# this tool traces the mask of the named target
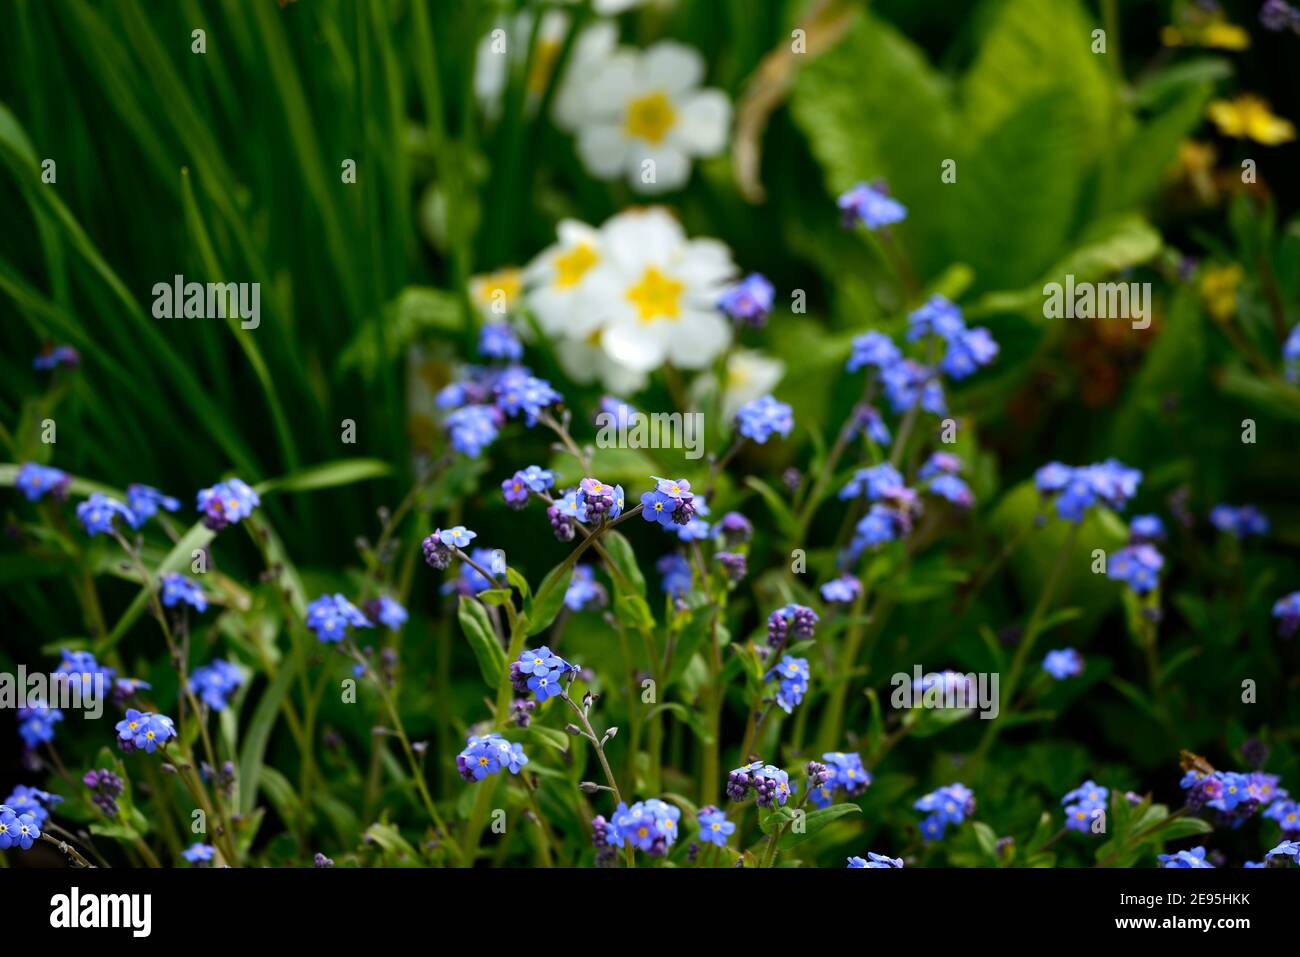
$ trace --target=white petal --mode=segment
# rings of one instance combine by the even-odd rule
[[[704,59],[697,50],[674,41],[662,41],[644,51],[641,62],[642,76],[647,88],[672,94],[686,91],[698,86],[704,74]]]
[[[706,367],[730,344],[732,331],[730,323],[716,312],[687,312],[678,322],[669,343],[670,358],[674,365],[684,369],[701,369]]]
[[[723,91],[710,89],[697,92],[684,99],[679,107],[680,112],[679,121],[669,133],[669,138],[694,155],[711,156],[720,153],[726,146],[730,127],[732,110],[730,102]]]
[[[589,80],[584,86],[584,106],[587,113],[591,116],[621,123],[626,111],[626,103],[641,92],[638,58],[632,51],[619,51],[600,64],[590,75]]]
[[[627,153],[628,180],[633,190],[646,195],[654,195],[682,188],[689,180],[691,169],[690,159],[683,151],[670,143],[653,148],[638,141],[632,141]],[[646,168],[646,160],[653,160],[654,167]],[[653,170],[653,181],[645,181],[650,174]]]
[[[629,143],[618,126],[611,125],[595,125],[585,127],[579,132],[576,144],[577,152],[588,172],[597,178],[608,179],[614,178],[625,168]]]
[[[646,323],[634,320],[612,325],[605,329],[601,338],[601,344],[607,356],[616,363],[638,372],[648,372],[662,365],[667,354],[668,344],[674,330],[674,323],[659,321]]]

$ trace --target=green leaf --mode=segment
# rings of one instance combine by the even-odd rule
[[[276,492],[299,492],[317,490],[349,485],[362,481],[389,476],[392,470],[389,464],[377,459],[362,458],[338,460],[309,467],[260,484],[255,487],[259,493]]]
[[[573,566],[562,564],[553,569],[543,580],[527,608],[528,621],[526,635],[531,636],[541,632],[551,624],[563,606],[564,598],[573,573]]]
[[[655,623],[651,610],[644,599],[635,595],[620,595],[615,601],[615,611],[619,620],[628,627],[640,632],[653,630]]]
[[[496,589],[488,589],[477,593],[477,599],[487,605],[500,606],[507,604],[511,601],[512,593],[509,589],[501,588]]]
[[[478,662],[482,676],[489,688],[496,689],[500,682],[503,671],[507,669],[506,655],[497,637],[496,632],[484,606],[472,596],[460,596],[458,610],[458,618],[463,631]]]
[[[507,581],[519,591],[522,597],[526,600],[531,597],[532,592],[527,580],[518,570],[513,567],[508,566],[506,571]]]
[[[645,598],[646,583],[631,545],[625,537],[616,530],[610,530],[603,534],[600,540],[613,562],[632,588],[635,595]]]
[[[547,746],[565,752],[569,747],[569,736],[563,732],[539,725],[534,722],[525,729],[525,733]]]
[[[815,810],[805,815],[801,833],[796,833],[793,827],[784,834],[778,843],[778,848],[785,849],[796,846],[811,838],[838,819],[852,813],[861,813],[861,808],[855,803],[846,803]]]
[[[295,673],[295,658],[286,658],[281,664],[277,673],[260,700],[246,731],[239,759],[239,805],[243,814],[251,814],[256,801],[267,743],[281,706]]]

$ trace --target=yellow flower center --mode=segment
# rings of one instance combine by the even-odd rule
[[[629,137],[640,139],[652,144],[658,144],[663,141],[667,133],[677,123],[677,115],[669,98],[663,92],[657,91],[631,101],[627,107],[625,131]]]
[[[680,297],[685,287],[683,283],[664,275],[656,268],[652,266],[646,268],[640,281],[626,291],[626,298],[638,309],[639,319],[643,322],[650,322],[658,318],[677,319],[680,314]]]
[[[554,285],[558,288],[571,288],[577,285],[589,270],[597,264],[599,258],[592,244],[582,242],[567,251],[556,256],[554,262],[555,274]]]

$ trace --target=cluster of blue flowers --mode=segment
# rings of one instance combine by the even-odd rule
[[[116,800],[125,791],[125,783],[120,776],[108,769],[92,769],[84,775],[82,781],[91,792],[91,801],[109,818],[115,818],[120,810]]]
[[[40,371],[50,371],[60,367],[77,368],[82,360],[79,353],[72,345],[62,344],[55,346],[48,346],[34,357],[32,363],[32,369]]]
[[[44,826],[49,817],[49,809],[64,801],[62,796],[29,786],[17,785],[9,796],[0,801],[0,806],[7,806],[19,816],[30,814],[38,826]]]
[[[670,553],[661,557],[656,563],[656,570],[661,574],[661,589],[670,596],[678,599],[683,598],[690,589],[693,579],[689,561],[683,555],[676,553]]]
[[[1216,529],[1239,539],[1255,536],[1267,535],[1271,527],[1268,518],[1254,506],[1248,504],[1237,506],[1226,504],[1218,504],[1212,508],[1209,514],[1209,520]]]
[[[1073,648],[1050,650],[1045,657],[1041,668],[1058,681],[1077,676],[1083,673],[1085,665],[1082,655]]]
[[[29,702],[28,706],[17,709],[18,731],[27,749],[35,749],[39,746],[53,741],[55,736],[55,724],[64,720],[64,716],[61,710],[40,702]]]
[[[340,643],[347,635],[349,628],[372,628],[372,622],[360,610],[340,593],[322,595],[307,606],[306,613],[306,625],[323,643]]]
[[[212,845],[197,842],[181,852],[182,857],[196,867],[203,867],[210,866],[215,857],[216,851]]]
[[[727,843],[728,839],[736,830],[736,823],[728,820],[725,812],[713,805],[707,805],[700,808],[697,814],[697,819],[700,831],[700,840],[705,843],[710,843],[719,847],[724,847]]]
[[[1060,803],[1065,808],[1066,828],[1086,833],[1090,832],[1094,820],[1104,816],[1109,793],[1107,788],[1099,785],[1089,779],[1063,797]]]
[[[868,859],[856,856],[849,857],[847,867],[851,869],[881,869],[902,868],[904,864],[902,858],[893,858],[873,852],[868,852]]]
[[[129,508],[120,502],[99,492],[94,492],[88,498],[77,505],[76,515],[87,535],[93,537],[99,534],[113,534],[118,519],[134,527],[136,523],[136,517]]]
[[[752,792],[759,807],[785,806],[795,786],[790,783],[788,772],[759,760],[730,771],[726,785],[726,793],[729,799],[736,802],[744,801]]]
[[[856,559],[864,550],[901,538],[910,532],[922,508],[917,492],[906,486],[903,477],[895,467],[887,462],[857,470],[838,495],[841,500],[863,497],[873,503],[865,516],[857,523],[847,556],[850,561]]]
[[[521,693],[532,692],[539,704],[564,693],[566,676],[570,680],[580,671],[579,667],[552,653],[546,645],[533,650],[525,649],[510,667],[510,680],[515,690]]]
[[[916,341],[931,336],[944,343],[946,350],[940,364],[942,371],[954,381],[964,379],[996,359],[999,348],[986,327],[967,328],[961,310],[943,296],[935,295],[909,315],[908,341]]]
[[[793,413],[790,406],[777,400],[772,395],[765,395],[746,403],[739,409],[736,417],[738,430],[740,434],[759,444],[765,444],[773,434],[778,434],[783,438],[787,438],[794,427]]]
[[[500,733],[492,732],[485,735],[468,735],[466,748],[459,753],[456,760],[459,773],[467,781],[480,781],[504,768],[516,775],[529,761],[520,744],[509,742]]]
[[[223,659],[215,659],[208,664],[194,669],[190,676],[191,689],[203,704],[216,711],[225,710],[230,699],[244,683],[243,675],[235,665]]]
[[[141,750],[152,753],[177,735],[174,723],[170,717],[150,712],[143,712],[132,708],[127,710],[125,718],[116,724],[119,747],[125,751]]]
[[[260,497],[256,491],[238,478],[232,478],[197,492],[197,507],[202,516],[204,525],[211,530],[219,531],[250,516],[255,508],[261,505]]]
[[[468,366],[460,379],[442,389],[437,398],[438,406],[449,411],[445,424],[455,450],[470,457],[477,457],[494,442],[507,419],[522,416],[528,428],[534,426],[546,408],[564,399],[546,380],[535,377],[527,367],[512,364],[501,367]],[[483,329],[480,348],[488,357],[513,361],[522,355],[521,348],[507,327],[491,325]]]
[[[655,857],[665,856],[677,838],[681,809],[660,799],[651,798],[628,805],[624,802],[619,803],[610,820],[598,815],[592,822],[594,840],[598,847],[604,846],[621,848],[628,844]]]
[[[608,604],[608,594],[603,585],[596,581],[592,565],[580,564],[575,566],[564,598],[564,605],[574,612],[602,608]]]
[[[1158,854],[1161,867],[1169,869],[1181,869],[1214,868],[1213,864],[1206,860],[1206,850],[1204,846],[1200,846],[1187,850],[1181,850],[1171,854]]]
[[[806,658],[784,655],[779,663],[765,674],[765,681],[777,683],[776,704],[788,714],[792,712],[794,707],[801,703],[804,695],[807,691],[810,678],[809,662]]]
[[[738,323],[757,329],[763,325],[774,304],[774,287],[766,277],[757,273],[752,273],[726,289],[720,297],[717,304],[719,309]]]
[[[837,198],[837,202],[845,227],[862,226],[872,231],[900,222],[906,218],[907,210],[900,202],[888,195],[885,184],[881,181],[870,183],[860,182]]]
[[[517,510],[525,507],[531,495],[543,495],[554,486],[555,477],[553,472],[535,465],[531,465],[524,469],[516,471],[512,477],[505,480],[501,483],[503,498],[510,508]]]
[[[41,837],[40,825],[33,813],[20,813],[8,805],[0,804],[0,850],[16,847],[23,850],[30,849],[35,841]]]
[[[975,811],[975,800],[972,790],[959,783],[953,783],[933,791],[916,801],[913,806],[916,810],[929,812],[927,817],[920,823],[920,830],[924,839],[928,841],[942,839],[948,824],[959,825]]]
[[[856,752],[827,752],[822,755],[823,764],[815,768],[810,764],[810,789],[809,798],[816,807],[823,808],[833,803],[835,793],[840,790],[848,797],[852,798],[862,793],[872,782],[872,775],[864,768],[860,755]]]
[[[962,508],[968,508],[974,505],[974,494],[964,480],[960,478],[962,463],[958,456],[944,452],[933,452],[919,470],[917,476],[920,481],[927,483],[926,490]]]
[[[1035,475],[1035,483],[1040,493],[1046,498],[1054,498],[1057,512],[1062,519],[1076,523],[1081,522],[1089,508],[1101,503],[1115,510],[1122,510],[1135,495],[1143,474],[1111,458],[1104,462],[1075,468],[1058,462],[1052,462],[1038,469]]]
[[[1289,637],[1295,634],[1300,627],[1300,590],[1281,597],[1275,602],[1272,609],[1272,616],[1279,620],[1278,628],[1280,636]]]
[[[407,610],[398,602],[390,596],[382,595],[365,603],[363,611],[367,619],[375,625],[387,628],[391,631],[399,631],[409,618]]]
[[[792,603],[772,612],[768,619],[767,630],[769,648],[782,649],[789,639],[802,640],[811,639],[814,635],[816,626],[820,619],[814,610],[806,606]]]
[[[822,599],[830,603],[847,604],[854,602],[862,593],[863,587],[860,580],[855,576],[848,574],[844,574],[822,585],[820,591]]]
[[[1129,526],[1130,542],[1112,555],[1107,563],[1107,576],[1112,580],[1124,582],[1138,595],[1147,595],[1159,586],[1159,574],[1164,565],[1164,557],[1153,543],[1164,538],[1164,525],[1157,515],[1142,515],[1134,518]]]
[[[170,608],[185,604],[200,613],[207,611],[208,600],[201,586],[195,581],[175,572],[166,572],[160,578],[160,595],[163,606]]]
[[[45,466],[30,462],[20,465],[15,481],[16,488],[31,502],[39,501],[48,495],[57,500],[65,499],[71,482],[71,477],[66,473],[56,468]]]
[[[140,529],[148,519],[157,514],[159,509],[174,513],[180,509],[180,500],[166,495],[159,490],[150,486],[139,484],[129,484],[126,491],[126,505],[133,518],[131,522],[132,528]]]
[[[1262,808],[1267,808],[1276,801],[1283,801],[1289,797],[1288,793],[1279,787],[1279,777],[1259,771],[1248,772],[1202,771],[1193,769],[1186,772],[1179,784],[1187,793],[1186,800],[1189,808],[1196,811],[1205,806],[1216,811],[1218,824],[1236,828]]]

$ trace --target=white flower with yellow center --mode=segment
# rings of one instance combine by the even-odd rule
[[[633,189],[643,193],[658,193],[683,187],[689,178],[692,158],[719,154],[725,146],[731,119],[731,105],[723,91],[699,88],[705,70],[703,57],[694,49],[672,41],[659,42],[644,51],[624,47],[605,58],[575,66],[570,82],[581,83],[582,100],[568,117],[577,128],[577,152],[589,173],[604,180],[626,176]]]
[[[605,255],[588,280],[590,294],[603,315],[599,344],[610,360],[633,372],[648,373],[666,362],[683,369],[705,369],[731,342],[731,326],[716,309],[717,297],[737,272],[728,247],[713,239],[688,240],[680,223],[661,207],[623,212],[611,218],[602,228]]]
[[[590,278],[604,259],[603,240],[599,230],[575,220],[562,220],[557,229],[558,242],[541,253],[525,268],[523,275],[529,303],[543,332],[550,336],[583,339],[594,333],[604,319],[599,302],[593,298]]]

